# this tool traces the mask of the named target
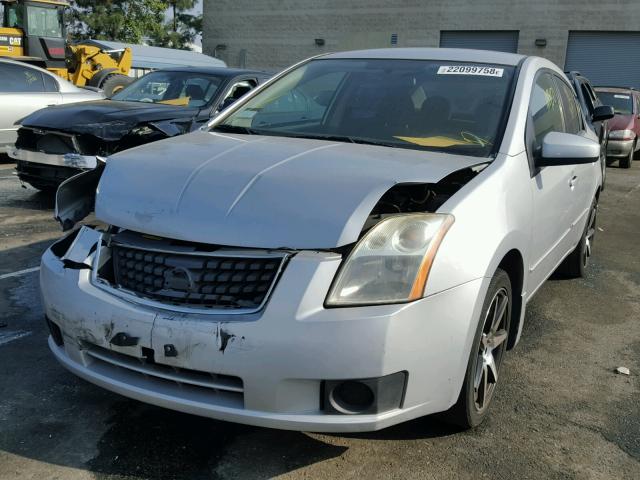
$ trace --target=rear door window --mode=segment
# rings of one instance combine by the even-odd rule
[[[573,90],[563,81],[559,78],[556,78],[562,104],[562,108],[565,127],[565,132],[567,133],[576,134],[582,131],[582,121],[580,112],[576,97]]]
[[[581,81],[580,86],[582,93],[582,95],[585,101],[589,115],[593,114],[595,106],[595,100],[590,91],[587,84]]]
[[[40,71],[31,68],[10,64],[3,64],[1,68],[2,70],[2,79],[0,82],[0,92],[15,93],[22,92],[41,93],[45,91],[43,75]]]
[[[59,91],[59,87],[58,83],[51,75],[43,74],[45,89],[48,92],[57,92]]]

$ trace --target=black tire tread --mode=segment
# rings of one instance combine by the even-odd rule
[[[482,332],[483,321],[495,293],[502,287],[506,287],[509,293],[510,301],[512,304],[512,290],[510,278],[506,271],[498,268],[491,280],[483,306],[469,356],[465,377],[461,391],[455,404],[448,410],[442,413],[441,417],[445,422],[467,429],[473,428],[481,424],[487,416],[488,410],[485,410],[483,414],[479,415],[469,407],[469,394],[473,387],[469,384],[472,380],[472,376],[474,361],[474,354]],[[508,332],[510,325],[507,325]],[[507,338],[504,342],[509,342]]]

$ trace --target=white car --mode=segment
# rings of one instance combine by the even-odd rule
[[[217,117],[206,130],[150,144],[109,157],[95,194],[96,170],[60,186],[56,216],[69,228],[95,205],[96,216],[107,228],[82,227],[52,246],[42,258],[41,284],[53,355],[71,372],[106,389],[149,403],[202,416],[274,428],[336,432],[374,430],[444,410],[451,421],[470,428],[485,419],[498,381],[504,353],[518,342],[528,301],[559,265],[570,276],[583,275],[591,252],[601,180],[600,144],[585,124],[570,84],[559,67],[542,58],[469,50],[399,48],[330,54],[310,59],[284,72]]]
[[[0,153],[5,153],[6,149],[15,143],[19,126],[14,123],[37,110],[53,105],[103,99],[104,95],[100,92],[79,88],[58,76],[44,69],[21,62],[4,59],[0,59],[0,106]]]

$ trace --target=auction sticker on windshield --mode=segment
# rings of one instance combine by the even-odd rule
[[[436,74],[463,75],[489,76],[494,77],[502,77],[504,72],[503,68],[490,67],[484,66],[459,66],[451,65],[449,66],[440,66]]]

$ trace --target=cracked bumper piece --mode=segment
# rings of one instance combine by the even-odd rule
[[[97,156],[83,155],[75,153],[59,154],[54,154],[14,148],[9,148],[8,153],[11,158],[18,160],[45,165],[76,168],[87,169],[94,169],[97,165]]]
[[[8,148],[8,153],[10,157],[16,160],[16,168],[19,179],[26,182],[43,187],[56,188],[63,182],[72,177],[85,170],[97,168],[97,158],[94,156],[85,156],[77,154],[67,154],[63,155],[51,154],[14,148]]]
[[[63,342],[49,338],[50,349],[61,364],[84,380],[125,396],[166,408],[217,419],[272,428],[332,432],[371,431],[449,408],[456,400],[463,381],[471,343],[480,309],[479,301],[489,280],[479,279],[408,304],[324,309],[323,303],[341,259],[333,253],[300,252],[291,259],[261,312],[238,315],[175,312],[137,303],[93,285],[90,268],[69,268],[53,251],[44,253],[40,275],[46,318],[61,331]],[[91,235],[83,234],[76,242],[78,250],[91,251]]]

